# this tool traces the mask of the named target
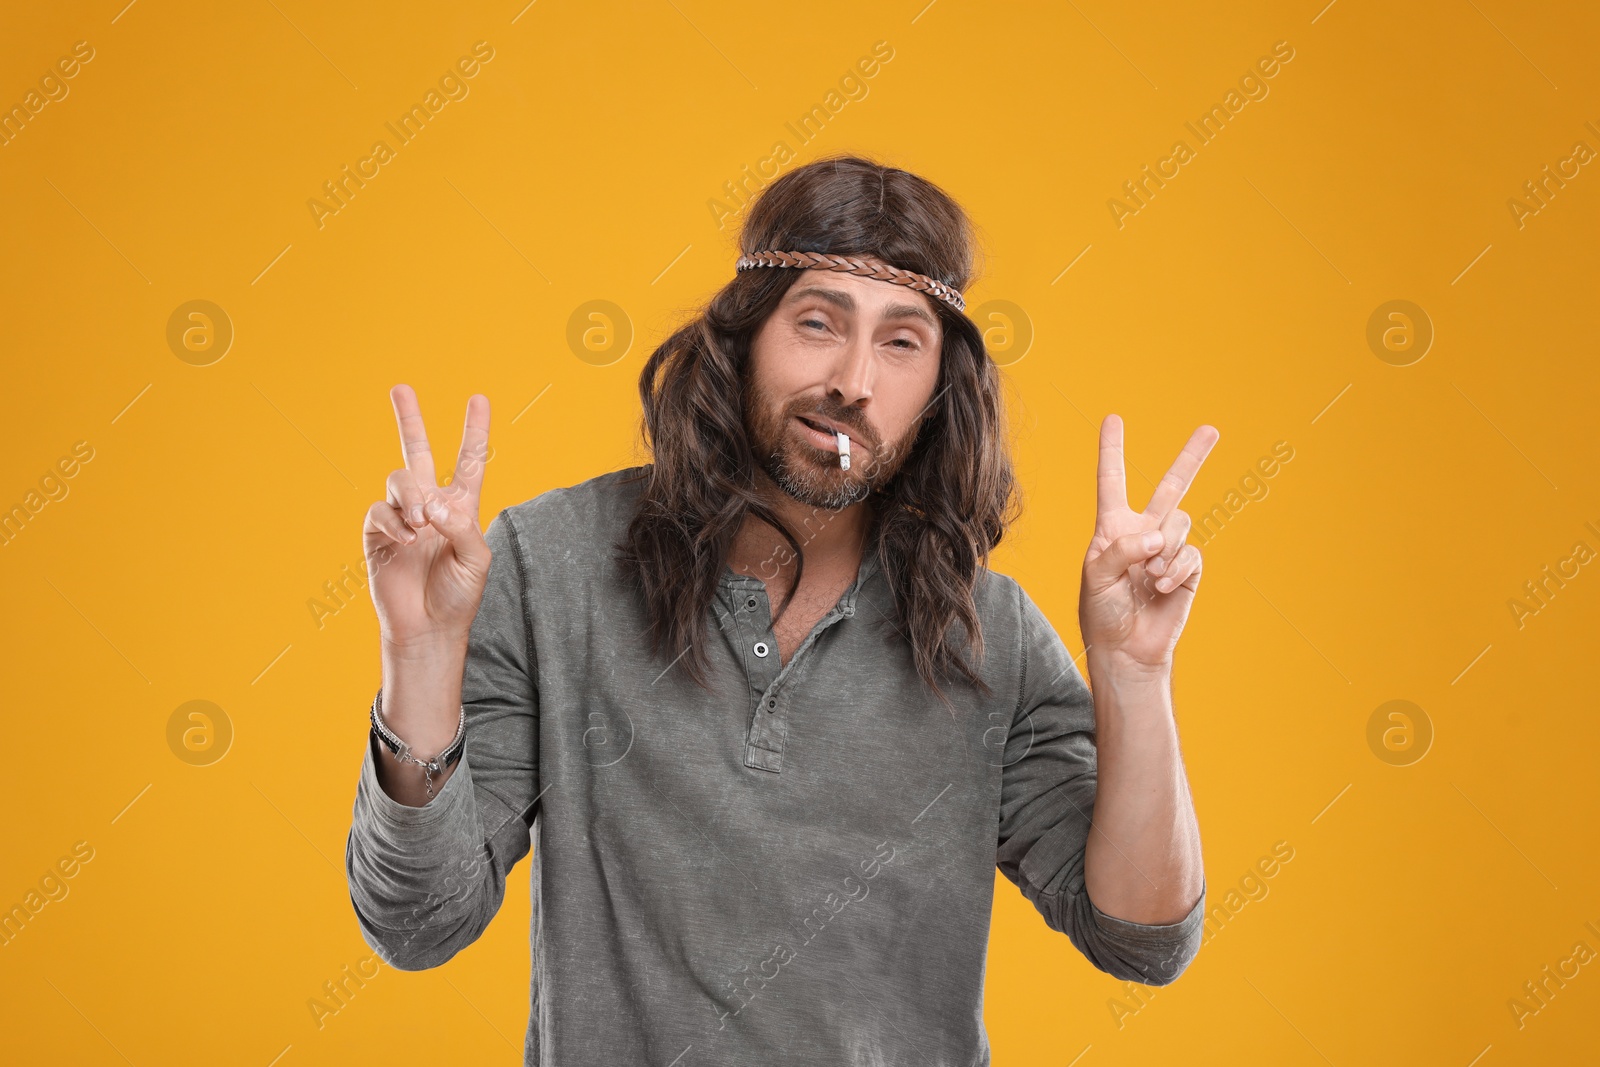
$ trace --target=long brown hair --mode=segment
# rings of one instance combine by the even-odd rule
[[[789,544],[797,561],[796,590],[804,557],[795,535],[762,504],[755,487],[759,466],[748,438],[744,405],[752,339],[803,269],[756,269],[736,274],[699,313],[655,349],[641,371],[642,436],[654,459],[639,476],[646,481],[616,559],[641,592],[652,652],[680,661],[693,681],[707,689],[706,606],[713,601],[733,541],[748,513],[773,526]],[[972,593],[979,572],[1021,508],[1003,428],[1000,375],[973,320],[941,300],[930,298],[942,325],[943,342],[936,393],[901,469],[871,495],[873,551],[893,597],[896,627],[909,642],[916,668],[931,690],[945,700],[939,681],[958,676],[987,691],[976,670],[961,657],[952,624],[958,621],[979,660],[984,640]],[[769,249],[867,255],[966,290],[973,274],[975,245],[970,222],[961,207],[937,186],[914,174],[855,156],[838,156],[804,165],[773,181],[751,206],[738,241],[741,253]]]

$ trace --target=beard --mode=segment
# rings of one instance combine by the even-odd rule
[[[781,405],[748,383],[745,388],[746,429],[757,464],[786,495],[810,507],[837,511],[863,500],[892,481],[908,457],[923,420],[921,415],[899,440],[884,447],[864,426],[859,409],[839,408],[825,401],[798,398]],[[796,421],[796,416],[822,416],[845,428],[853,444],[851,470],[840,470],[838,452],[818,447],[805,437]]]

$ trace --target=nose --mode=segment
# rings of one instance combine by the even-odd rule
[[[848,406],[860,406],[871,398],[876,366],[871,337],[858,332],[840,347],[827,384],[829,394]]]

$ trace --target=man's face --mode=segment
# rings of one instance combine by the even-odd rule
[[[757,462],[781,489],[796,500],[818,508],[839,509],[865,498],[871,490],[886,484],[902,466],[933,398],[941,358],[942,330],[930,299],[920,292],[888,282],[828,271],[804,270],[754,337],[745,400],[747,427]],[[850,438],[851,470],[842,471],[834,433],[809,427],[807,421],[840,429]]]

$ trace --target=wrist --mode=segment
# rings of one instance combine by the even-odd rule
[[[452,644],[395,646],[385,643],[382,656],[381,701],[380,714],[389,729],[425,755],[432,756],[448,745],[457,728],[461,705],[467,647]]]
[[[1089,680],[1097,726],[1102,743],[1109,743],[1124,729],[1144,730],[1154,726],[1165,731],[1173,721],[1173,705],[1170,672],[1156,671],[1140,665],[1098,663],[1091,661],[1089,665]]]
[[[454,634],[432,633],[425,635],[401,639],[383,635],[380,640],[383,662],[387,665],[428,667],[460,661],[464,662],[468,645],[468,633]]]
[[[1091,645],[1085,658],[1088,672],[1092,681],[1098,678],[1125,687],[1140,687],[1162,688],[1170,685],[1174,665],[1170,658],[1154,664],[1137,660],[1119,651],[1102,651]]]

